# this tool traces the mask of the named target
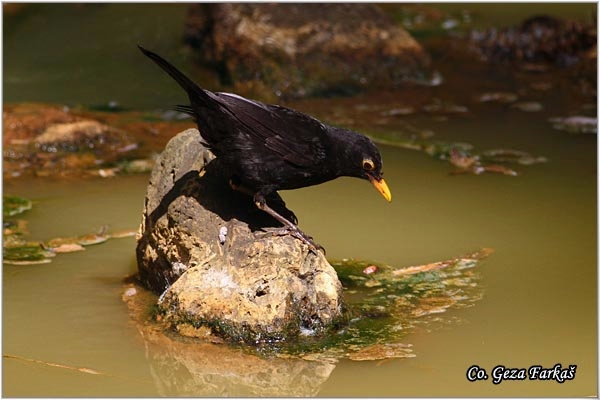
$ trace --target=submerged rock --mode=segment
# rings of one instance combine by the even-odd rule
[[[236,92],[254,91],[256,95],[265,96],[270,95],[300,97],[307,95],[346,94],[369,87],[388,87],[406,78],[413,78],[429,64],[429,59],[422,47],[405,31],[375,5],[367,4],[330,4],[221,3],[190,6],[186,23],[186,41],[196,48],[203,62],[209,62],[220,71],[224,83],[234,85]]]
[[[153,170],[147,192],[143,218],[138,238],[137,253],[139,276],[142,283],[157,293],[162,293],[158,305],[164,320],[175,328],[186,325],[210,327],[212,334],[236,341],[256,342],[282,340],[291,336],[320,333],[339,321],[342,315],[341,285],[334,270],[321,253],[313,254],[305,244],[289,235],[268,234],[264,229],[277,226],[277,222],[255,207],[250,197],[232,190],[227,183],[228,177],[219,166],[219,162],[201,143],[201,137],[197,129],[190,129],[174,137],[168,144]]]

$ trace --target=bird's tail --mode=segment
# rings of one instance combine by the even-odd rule
[[[174,66],[157,54],[142,47],[138,44],[138,48],[142,51],[142,53],[152,60],[166,72],[185,90],[189,97],[192,106],[196,105],[214,109],[217,105],[217,104],[206,91],[201,88]],[[191,111],[191,109],[185,106],[179,106],[181,107]]]

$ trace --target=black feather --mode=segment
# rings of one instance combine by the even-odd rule
[[[266,200],[278,190],[293,189],[319,184],[343,176],[351,176],[370,180],[387,199],[392,199],[389,190],[382,178],[382,165],[379,151],[370,139],[356,132],[327,125],[310,116],[292,109],[247,99],[234,94],[209,91],[201,88],[171,64],[156,54],[140,46],[140,50],[170,75],[186,92],[190,100],[190,106],[176,105],[176,110],[193,116],[204,140],[232,174],[236,181],[255,193],[255,203],[260,204],[261,208],[289,227],[294,225],[280,215],[273,214],[266,204]],[[300,230],[291,228],[309,244],[314,245]],[[364,165],[369,165],[367,170]]]

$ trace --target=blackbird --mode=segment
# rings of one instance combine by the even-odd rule
[[[328,125],[308,115],[283,106],[267,104],[229,93],[213,92],[201,88],[171,64],[158,55],[138,45],[143,53],[155,62],[165,71],[186,91],[190,102],[189,106],[175,106],[176,110],[191,115],[197,124],[205,144],[231,171],[230,184],[232,188],[251,195],[256,206],[276,219],[285,227],[284,231],[306,243],[312,251],[323,248],[297,227],[295,216],[286,218],[269,206],[266,201],[279,190],[295,189],[323,183],[341,176],[349,176],[369,180],[387,201],[391,201],[391,193],[382,176],[382,161],[380,153],[372,141],[365,136],[353,131]]]

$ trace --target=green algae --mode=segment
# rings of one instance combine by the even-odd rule
[[[4,195],[3,198],[2,209],[3,207],[3,217],[5,218],[14,216],[22,213],[31,209],[32,207],[32,202],[29,200],[18,196]]]
[[[51,258],[55,255],[51,252],[47,251],[42,248],[39,243],[27,243],[20,245],[14,245],[10,247],[3,247],[3,262],[11,264],[32,264],[49,263]]]
[[[408,358],[417,356],[406,341],[417,326],[429,330],[461,321],[455,314],[448,311],[474,306],[484,295],[479,270],[479,263],[494,251],[486,248],[462,256],[438,262],[401,268],[374,262],[348,259],[331,262],[343,284],[346,309],[343,321],[334,329],[322,335],[308,333],[304,336],[279,341],[277,344],[262,344],[254,348],[263,356],[287,358],[295,357],[307,360],[334,362],[344,357],[355,361],[378,360],[393,358]]]

